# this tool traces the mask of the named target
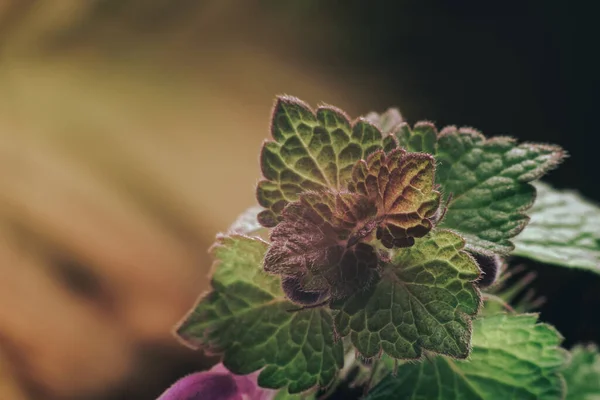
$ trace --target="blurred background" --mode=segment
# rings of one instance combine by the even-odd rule
[[[179,376],[215,363],[179,345],[170,332],[208,284],[209,257],[206,252],[217,232],[226,230],[237,214],[254,203],[254,186],[259,178],[258,156],[261,143],[268,136],[269,114],[275,94],[288,93],[315,105],[322,101],[344,108],[352,117],[398,105],[407,121],[434,120],[439,127],[449,124],[474,126],[488,135],[511,135],[521,140],[559,143],[572,155],[548,180],[558,187],[574,187],[591,199],[599,201],[596,122],[600,61],[593,56],[599,37],[592,9],[569,10],[567,3],[446,1],[418,2],[399,1],[167,0],[1,0],[0,5],[0,400],[154,399]],[[534,289],[548,300],[540,310],[542,319],[556,325],[566,338],[566,345],[599,339],[600,278],[594,274],[526,262],[538,275]]]

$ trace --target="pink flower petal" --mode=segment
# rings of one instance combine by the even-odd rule
[[[259,387],[257,383],[258,372],[247,375],[234,375],[222,365],[224,364],[219,363],[209,370],[192,374],[184,377],[176,382],[156,400],[201,400],[205,399],[210,400],[271,400],[275,395],[276,391]]]

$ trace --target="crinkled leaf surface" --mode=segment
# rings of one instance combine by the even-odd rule
[[[369,204],[366,197],[354,193],[308,192],[302,194],[299,201],[291,203],[283,210],[283,220],[271,232],[271,245],[265,257],[264,267],[265,271],[287,277],[296,277],[295,282],[303,292],[326,293],[335,298],[344,297],[369,284],[377,277],[378,258],[374,248],[366,243],[358,243],[352,246],[347,245],[353,230],[360,222],[375,212],[374,207]]]
[[[463,250],[464,242],[461,237],[449,231],[432,231],[426,238],[418,239],[413,247],[399,250],[389,266],[385,267],[380,282],[369,291],[357,293],[345,301],[333,303],[335,327],[338,333],[343,336],[349,335],[356,349],[365,357],[374,357],[383,352],[397,359],[419,359],[425,350],[448,355],[457,358],[465,358],[469,355],[471,334],[471,317],[477,313],[480,303],[479,293],[472,282],[479,277],[479,271],[473,259]]]
[[[396,376],[390,375],[371,391],[367,400],[401,400],[405,399],[426,400],[533,400],[541,399],[548,400],[564,399],[565,387],[560,371],[568,358],[567,352],[558,347],[562,339],[559,333],[549,325],[536,323],[536,315],[499,315],[481,318],[473,322],[473,349],[470,359],[465,361],[457,361],[441,356],[436,357],[430,362],[424,362],[416,364],[406,363],[400,366]]]
[[[584,199],[574,191],[562,191],[558,190],[538,181],[535,185],[538,193],[536,203],[528,213],[531,217],[530,223],[524,231],[514,239],[516,246],[514,254],[552,264],[587,269],[600,274],[600,207]]]
[[[357,161],[382,148],[382,135],[379,129],[365,119],[359,119],[352,123],[344,112],[331,106],[321,106],[315,112],[306,104],[298,99],[287,96],[277,97],[272,116],[271,133],[274,140],[265,142],[261,155],[261,166],[264,178],[257,186],[257,198],[260,205],[266,208],[259,216],[259,220],[265,227],[274,227],[281,219],[281,211],[289,202],[297,200],[299,194],[305,191],[326,189],[339,190],[345,189],[353,167]]]
[[[288,387],[290,393],[302,392],[316,385],[325,386],[332,382],[343,362],[343,351],[341,342],[334,343],[332,320],[328,310],[324,308],[287,312],[295,306],[284,298],[279,279],[262,272],[262,260],[268,244],[261,240],[242,236],[221,237],[213,250],[216,259],[212,281],[213,290],[204,296],[177,329],[177,333],[184,342],[194,347],[201,347],[209,354],[222,354],[224,365],[235,374],[247,374],[262,368],[258,381],[260,386],[274,388]]]
[[[422,237],[432,229],[432,219],[438,209],[440,200],[440,193],[434,189],[435,173],[435,161],[432,156],[421,153],[407,153],[402,149],[396,149],[387,154],[383,151],[378,151],[372,154],[365,160],[361,160],[354,166],[352,174],[352,181],[349,185],[349,190],[354,193],[359,193],[365,196],[377,209],[377,237],[386,248],[413,246],[415,237]]]
[[[396,127],[393,133],[397,139],[400,146],[411,152],[423,152],[435,155],[438,137],[438,133],[433,123],[423,121],[415,124],[412,130],[406,122]]]
[[[600,354],[596,345],[585,346],[577,345],[571,351],[571,361],[567,368],[564,370],[563,375],[567,384],[567,400],[600,400]]]
[[[316,398],[315,394],[313,393],[307,393],[291,394],[286,390],[280,390],[275,396],[272,400],[315,400]]]
[[[354,166],[348,192],[335,192],[327,190],[305,192],[299,195],[299,200],[288,204],[281,213],[282,220],[272,231],[270,236],[272,243],[265,258],[265,271],[287,277],[295,277],[293,285],[305,292],[318,293],[308,297],[315,300],[321,297],[319,293],[327,292],[335,299],[345,297],[367,288],[378,276],[378,256],[372,242],[375,236],[387,248],[413,246],[416,237],[424,237],[433,227],[432,219],[439,208],[440,193],[434,190],[435,164],[433,157],[423,153],[407,153],[402,149],[396,149],[387,154],[382,150],[375,151],[365,160],[359,160]]]
[[[437,162],[436,180],[447,199],[450,193],[453,197],[441,226],[458,231],[467,241],[468,247],[475,251],[485,253],[508,253],[514,247],[510,239],[522,231],[528,221],[525,211],[532,206],[535,199],[535,188],[528,183],[540,177],[561,162],[564,157],[564,152],[559,146],[526,143],[518,144],[514,139],[506,137],[495,137],[488,139],[473,129],[449,127],[438,133],[434,125],[427,122],[420,122],[411,130],[407,124],[402,124],[395,129],[394,133],[400,146],[410,151],[420,151],[434,154]]]

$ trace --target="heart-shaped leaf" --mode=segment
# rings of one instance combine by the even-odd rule
[[[464,242],[461,237],[449,231],[438,231],[434,230],[427,237],[417,240],[413,247],[399,250],[389,266],[384,267],[380,281],[369,291],[356,294],[347,299],[332,304],[336,329],[341,336],[349,335],[352,342],[364,358],[374,357],[383,352],[396,359],[419,359],[425,350],[448,355],[455,358],[466,358],[470,351],[471,317],[477,313],[481,302],[480,295],[473,282],[479,277],[479,271],[473,258],[463,251]]]
[[[323,387],[330,384],[343,364],[343,350],[341,342],[334,342],[331,313],[325,308],[288,312],[295,306],[286,299],[281,289],[279,279],[263,272],[261,264],[268,244],[259,239],[236,235],[228,237],[221,237],[212,250],[216,259],[213,269],[212,291],[203,296],[192,311],[178,327],[177,334],[185,343],[193,347],[201,347],[206,353],[222,355],[224,365],[235,374],[246,374],[262,369],[258,378],[259,385],[268,388],[280,388],[287,387],[290,393],[297,393],[318,385]]]

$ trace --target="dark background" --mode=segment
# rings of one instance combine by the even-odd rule
[[[593,6],[574,7],[560,2],[506,2],[438,1],[411,4],[400,2],[382,2],[338,1],[326,8],[328,14],[344,34],[338,39],[340,52],[323,64],[323,68],[334,68],[331,64],[346,63],[368,72],[384,75],[390,94],[376,101],[373,107],[380,110],[397,103],[410,123],[425,119],[435,121],[438,127],[446,125],[473,126],[488,136],[509,135],[524,141],[558,143],[568,151],[570,158],[544,179],[559,188],[575,188],[590,199],[600,202],[599,170],[596,160],[599,141],[597,129],[600,59],[595,54],[600,36]],[[539,275],[532,287],[548,301],[540,308],[541,319],[554,324],[565,337],[565,345],[570,346],[577,342],[600,341],[600,276],[587,272],[555,267],[515,258],[510,265],[524,264]],[[400,103],[399,94],[414,101]],[[315,48],[319,38],[313,38],[309,47]],[[319,57],[325,57],[324,52],[317,52]]]

